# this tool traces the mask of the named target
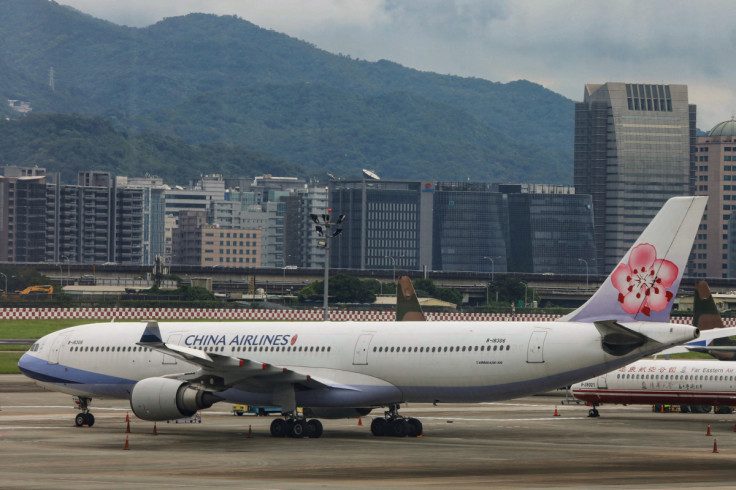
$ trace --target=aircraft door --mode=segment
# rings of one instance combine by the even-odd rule
[[[527,363],[544,363],[543,347],[547,332],[545,331],[534,331],[531,335],[528,346],[528,350]]]
[[[167,365],[173,365],[177,364],[177,359],[172,356],[167,354],[163,354],[162,364]],[[170,334],[166,342],[168,344],[174,344],[178,345],[181,338],[181,334]]]
[[[61,352],[66,344],[69,334],[59,335],[54,341],[51,346],[47,364],[59,364],[60,356]]]
[[[367,361],[369,345],[372,339],[373,335],[372,333],[364,333],[359,336],[355,346],[353,365],[368,365],[368,359]]]
[[[608,389],[607,382],[607,375],[605,374],[600,376],[597,379],[597,388],[600,389]]]

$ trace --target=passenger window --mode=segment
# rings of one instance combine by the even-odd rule
[[[510,350],[510,345],[507,345],[506,348],[507,351]]]

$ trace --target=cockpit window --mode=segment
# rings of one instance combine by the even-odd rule
[[[38,343],[34,343],[29,350],[32,352],[38,351],[39,347],[39,345]]]

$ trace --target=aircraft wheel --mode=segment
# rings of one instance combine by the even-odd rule
[[[80,413],[76,415],[75,420],[75,425],[78,427],[82,427],[84,424],[85,426],[86,418],[84,413]]]
[[[374,418],[371,424],[371,433],[375,436],[382,436],[386,435],[387,430],[388,422],[385,418]]]
[[[273,420],[270,427],[270,430],[272,437],[285,437],[287,433],[287,423],[284,419],[278,418]]]
[[[310,438],[318,438],[322,436],[323,430],[323,425],[318,419],[312,419],[306,422],[306,426],[305,435]]]
[[[87,413],[86,416],[86,425],[87,423],[88,427],[92,427],[93,426],[95,422],[95,418],[93,414],[89,413]]]
[[[396,437],[406,437],[408,430],[408,425],[405,419],[397,418],[390,422],[390,426],[391,434]]]
[[[594,407],[589,410],[589,417],[599,417],[599,413],[597,409]]]
[[[409,418],[407,422],[408,428],[408,437],[417,437],[421,435],[423,431],[423,427],[421,421],[415,418]]]
[[[301,438],[305,435],[306,429],[306,424],[304,420],[296,420],[286,426],[290,427],[289,428],[288,435],[293,438]]]
[[[680,408],[681,413],[688,413],[691,411],[689,405],[681,405]]]

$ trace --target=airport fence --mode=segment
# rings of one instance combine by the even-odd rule
[[[193,320],[202,319],[225,320],[270,320],[293,321],[319,321],[323,319],[322,309],[298,310],[234,309],[216,308],[65,308],[0,308],[0,319],[13,320],[36,319],[91,319],[112,320],[116,319],[135,320]],[[516,313],[473,313],[451,312],[425,312],[428,321],[551,321],[561,318],[558,314]],[[395,313],[391,311],[366,311],[330,310],[328,316],[331,321],[395,321]],[[673,316],[670,322],[682,324],[692,324],[692,316]],[[736,326],[736,318],[723,318],[726,327]]]

